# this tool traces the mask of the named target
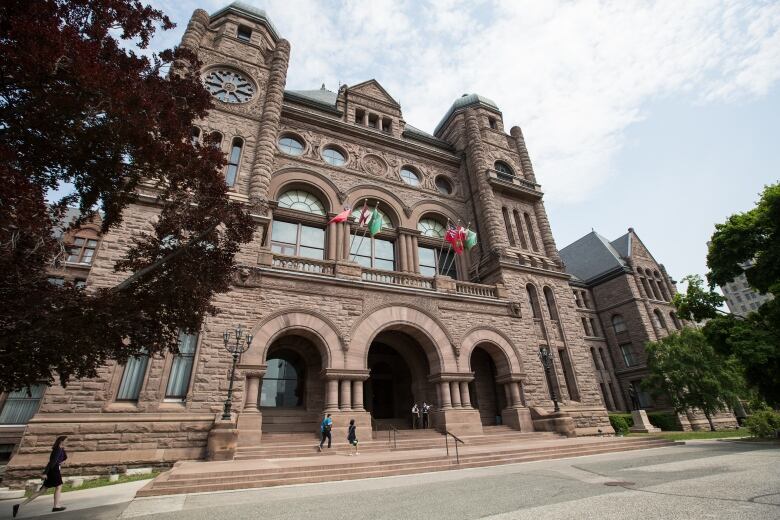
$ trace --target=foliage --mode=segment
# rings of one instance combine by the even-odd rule
[[[705,319],[710,319],[715,318],[718,314],[717,309],[724,303],[725,299],[720,294],[713,290],[705,288],[703,279],[698,275],[688,275],[681,280],[687,284],[686,293],[678,293],[673,296],[672,303],[677,309],[679,318],[698,321]]]
[[[125,49],[129,43],[145,49],[157,28],[169,29],[174,26],[163,13],[134,0],[8,0],[0,3],[0,175],[5,183],[0,194],[0,344],[0,392],[58,378],[63,385],[71,378],[92,377],[107,359],[123,360],[142,349],[150,353],[177,349],[177,330],[198,329],[205,316],[216,312],[210,302],[215,293],[228,291],[235,255],[241,244],[251,240],[254,224],[243,207],[229,200],[223,174],[224,156],[216,147],[191,143],[191,122],[206,115],[212,100],[199,81],[199,62],[190,50],[179,48],[148,57]],[[47,282],[47,268],[62,261],[59,245],[51,234],[66,205],[78,204],[85,220],[101,209],[103,232],[121,227],[124,209],[137,198],[141,189],[154,200],[159,216],[148,220],[148,232],[134,236],[124,257],[116,263],[117,281],[136,273],[127,284],[85,292],[71,285],[56,287]],[[75,191],[50,209],[45,202],[46,191],[70,184]]]
[[[648,412],[647,415],[650,423],[654,426],[661,429],[663,431],[675,431],[680,429],[678,418],[677,418],[676,414],[664,412]]]
[[[612,426],[616,433],[626,435],[629,431],[631,425],[630,418],[626,418],[624,414],[609,414],[609,419]]]
[[[760,438],[771,438],[776,436],[776,432],[780,429],[780,414],[772,410],[761,410],[748,417],[745,422],[745,426],[752,436]]]
[[[690,431],[686,432],[680,431],[673,431],[650,434],[638,434],[632,433],[631,436],[649,436],[658,437],[674,441],[705,439],[735,438],[747,436],[747,431],[743,428],[738,429],[711,431]]]
[[[685,328],[656,342],[649,342],[646,347],[649,375],[642,384],[656,397],[667,396],[676,412],[680,413],[688,409],[700,409],[706,416],[713,431],[712,415],[725,408],[730,408],[744,390],[744,382],[740,365],[732,358],[726,358],[717,354],[700,331],[689,328]]]
[[[144,474],[128,475],[124,474],[119,476],[117,480],[112,481],[107,477],[101,477],[93,479],[84,480],[81,486],[74,488],[71,481],[65,482],[62,487],[62,492],[77,491],[120,484],[137,481],[152,479],[159,475],[159,471],[153,471],[152,473]],[[54,493],[55,488],[48,488],[45,494],[49,495]],[[35,491],[30,490],[25,493],[27,497],[31,496]]]

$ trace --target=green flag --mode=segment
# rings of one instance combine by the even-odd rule
[[[469,229],[466,235],[465,244],[464,244],[466,249],[469,250],[474,247],[477,243],[477,234],[473,231]]]
[[[376,235],[382,228],[383,224],[383,217],[375,207],[368,223],[368,231],[372,237]]]

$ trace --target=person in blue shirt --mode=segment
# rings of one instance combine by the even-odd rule
[[[328,448],[331,448],[332,439],[331,435],[332,423],[331,414],[327,414],[327,416],[323,420],[320,427],[321,429],[321,441],[318,447],[319,451],[321,451],[325,440],[327,437],[328,443]]]

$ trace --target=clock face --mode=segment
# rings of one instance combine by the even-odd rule
[[[204,81],[206,89],[217,99],[226,103],[243,103],[249,101],[254,94],[255,90],[251,82],[241,74],[230,70],[223,70],[217,69],[210,72],[205,76]]]

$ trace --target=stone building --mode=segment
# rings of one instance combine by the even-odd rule
[[[414,402],[433,404],[433,427],[459,434],[480,434],[484,426],[499,422],[524,431],[551,430],[580,435],[612,433],[590,349],[600,341],[582,333],[584,310],[578,307],[551,232],[538,183],[521,130],[514,126],[507,134],[501,112],[493,101],[473,93],[456,99],[431,135],[406,123],[399,103],[375,79],[332,90],[284,90],[291,44],[282,39],[264,12],[235,2],[213,14],[195,10],[181,44],[196,51],[203,64],[203,81],[215,98],[215,109],[192,130],[194,140],[212,136],[230,159],[224,173],[234,199],[254,203],[257,235],[236,257],[240,268],[232,290],[215,298],[220,314],[206,320],[198,334],[181,334],[181,354],[106,365],[95,378],[48,389],[9,468],[9,475],[37,468],[56,434],[70,434],[71,467],[165,464],[207,456],[207,440],[221,413],[231,359],[223,346],[223,332],[241,323],[255,336],[250,348],[240,359],[234,397],[234,425],[239,447],[260,444],[269,433],[314,432],[323,413],[333,413],[337,433],[353,417],[365,432],[377,421],[404,427]],[[102,237],[87,282],[88,289],[117,284],[126,274],[112,271],[131,233],[146,228],[158,212],[152,193],[142,193],[117,227]],[[357,211],[365,204],[382,212],[383,227],[375,237],[365,236],[355,220],[327,224],[345,205]],[[480,243],[466,254],[453,255],[443,237],[449,220],[477,231]],[[548,378],[538,356],[541,347],[550,349],[555,359]],[[553,414],[550,387],[560,396],[562,413]]]

